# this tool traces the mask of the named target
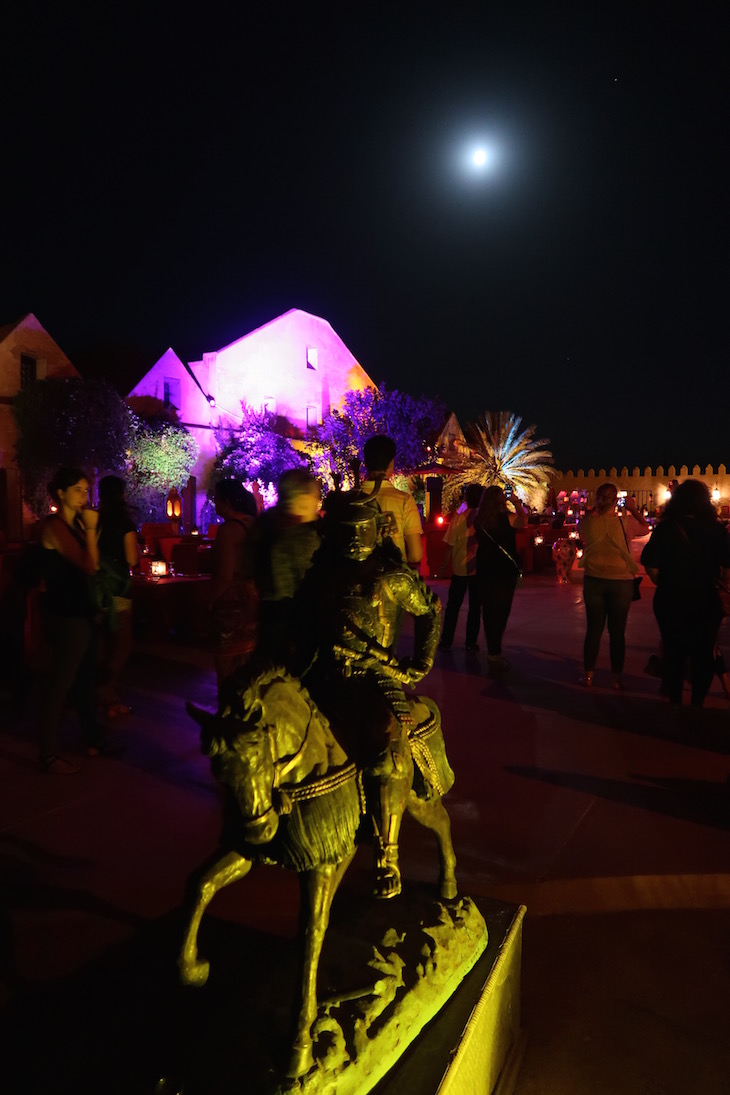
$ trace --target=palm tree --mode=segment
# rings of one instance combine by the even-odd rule
[[[536,425],[522,430],[522,419],[511,412],[487,412],[475,422],[468,423],[465,432],[471,449],[466,462],[462,461],[460,470],[448,478],[444,486],[444,507],[449,510],[459,498],[463,487],[475,481],[486,487],[491,485],[510,486],[526,505],[540,509],[544,507],[550,477],[555,474],[552,454],[547,447],[550,442],[546,439],[535,440]]]

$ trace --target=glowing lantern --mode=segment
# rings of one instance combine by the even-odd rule
[[[179,525],[182,515],[182,500],[177,490],[173,487],[167,496],[166,507],[166,513],[168,518],[174,523]]]

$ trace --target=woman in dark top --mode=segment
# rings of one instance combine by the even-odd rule
[[[527,513],[515,494],[511,499],[515,511],[510,514],[505,493],[501,487],[495,485],[485,488],[475,519],[478,541],[476,569],[487,647],[489,672],[493,675],[505,672],[509,665],[502,655],[502,640],[510,614],[515,588],[521,572],[517,557],[515,529],[527,525]]]
[[[106,476],[99,481],[99,513],[98,542],[100,557],[100,566],[97,579],[102,590],[105,610],[102,636],[104,648],[101,683],[98,692],[98,699],[110,719],[130,714],[131,709],[121,701],[119,691],[119,677],[132,649],[132,626],[131,571],[139,564],[139,550],[136,526],[126,505],[124,480],[115,476]]]
[[[677,486],[641,556],[641,561],[656,586],[653,607],[663,641],[663,677],[665,690],[672,705],[681,705],[685,668],[689,664],[692,706],[701,707],[709,689],[714,672],[714,650],[723,612],[717,586],[719,582],[726,583],[730,566],[730,536],[718,518],[707,487],[699,480],[688,479]]]
[[[95,611],[90,582],[98,567],[97,523],[98,513],[88,508],[89,485],[87,476],[78,469],[63,468],[58,471],[49,485],[49,492],[58,512],[45,517],[41,527],[42,569],[44,582],[43,609],[46,637],[53,657],[42,690],[39,716],[40,764],[43,771],[54,774],[71,774],[79,771],[76,766],[58,754],[59,726],[67,693],[73,685],[84,745],[89,755],[96,755],[103,749],[95,716],[95,674],[96,668]]]

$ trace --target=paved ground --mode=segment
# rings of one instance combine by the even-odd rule
[[[583,625],[580,583],[559,587],[552,577],[532,576],[517,593],[505,649],[513,669],[503,681],[485,677],[485,653],[467,655],[460,630],[452,654],[441,654],[423,689],[441,705],[456,785],[448,798],[463,892],[526,906],[522,998],[527,1045],[515,1095],[726,1095],[730,1089],[730,790],[730,712],[717,682],[701,726],[670,719],[656,682],[642,668],[658,644],[647,581],[628,623],[627,692],[611,692],[605,647],[591,692],[577,684]],[[81,774],[66,779],[38,774],[30,731],[6,718],[0,737],[0,852],[5,911],[0,922],[0,1001],[5,1007],[2,1091],[123,1092],[138,1095],[178,1088],[155,1085],[183,1043],[190,1059],[205,1018],[199,998],[183,1005],[170,976],[180,926],[178,911],[186,877],[214,848],[219,825],[219,801],[183,701],[213,702],[214,683],[205,652],[183,647],[138,646],[128,670],[128,697],[135,711],[120,730],[128,749],[121,759],[84,761]],[[286,981],[294,954],[297,884],[287,873],[266,869],[216,898],[214,941],[230,970],[261,987],[244,1019],[267,1038],[280,1006],[271,987]],[[437,871],[430,838],[406,822],[401,856],[408,885],[432,883]],[[363,849],[342,886],[342,906],[365,896],[371,866]],[[219,1033],[222,1045],[236,1044],[234,1021]],[[230,1076],[215,1089],[246,1091]]]

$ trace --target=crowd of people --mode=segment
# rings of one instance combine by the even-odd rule
[[[72,694],[80,725],[82,751],[89,757],[115,754],[120,748],[108,734],[111,722],[132,712],[120,696],[120,677],[132,647],[131,576],[140,561],[138,532],[125,500],[124,481],[111,475],[99,481],[99,510],[89,506],[89,478],[81,469],[63,468],[48,485],[54,509],[39,525],[39,554],[46,656],[37,714],[40,768],[47,773],[73,774],[79,765],[59,753],[59,727],[68,695]],[[235,479],[224,479],[215,486],[214,503],[220,523],[214,540],[210,595],[210,627],[220,703],[233,674],[253,657],[303,670],[297,600],[322,544],[323,514],[333,513],[343,492],[331,492],[323,506],[320,484],[305,468],[286,471],[279,480],[277,505],[261,513],[254,495]],[[654,609],[662,646],[655,659],[662,676],[662,691],[674,706],[682,703],[685,679],[689,681],[692,706],[702,707],[716,669],[716,643],[724,612],[724,589],[730,575],[730,537],[701,481],[690,479],[676,485],[640,558],[655,586]],[[484,631],[489,675],[501,676],[510,668],[501,649],[521,571],[514,531],[527,525],[527,508],[509,487],[467,485],[461,506],[447,526],[442,577],[450,563],[451,573],[438,646],[443,654],[452,651],[461,606],[467,597],[466,652],[478,652],[480,629]],[[648,535],[648,525],[631,498],[620,515],[616,484],[604,483],[596,492],[593,506],[580,521],[585,619],[581,684],[592,688],[604,629],[608,630],[612,687],[623,690],[627,619],[641,579],[630,541]],[[412,496],[391,485],[396,446],[389,437],[377,435],[365,444],[366,476],[357,493],[378,514],[377,535],[403,567],[416,573],[422,558],[422,521]],[[412,611],[407,602],[395,613],[383,650],[395,654],[404,612]],[[374,545],[359,546],[365,558]]]

